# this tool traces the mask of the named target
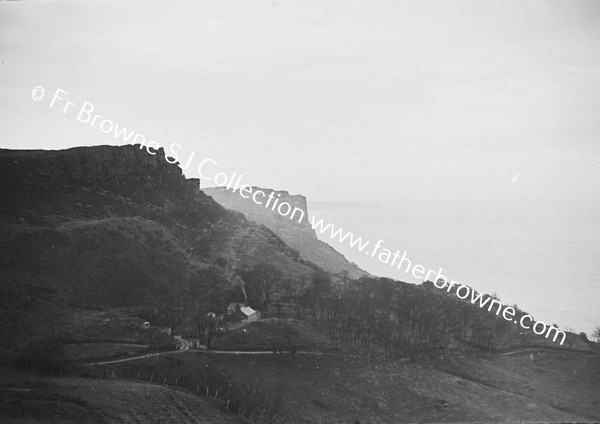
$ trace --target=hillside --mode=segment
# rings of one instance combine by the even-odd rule
[[[243,215],[232,197],[229,210],[200,190],[198,180],[184,178],[178,165],[169,164],[161,149],[153,155],[135,146],[111,147],[101,146],[54,151],[0,151],[0,257],[0,354],[2,362],[27,370],[92,379],[42,377],[13,370],[2,376],[6,401],[0,405],[0,420],[22,424],[36,422],[228,422],[234,414],[271,423],[264,405],[283,406],[279,414],[302,410],[291,422],[493,422],[572,422],[598,418],[598,346],[569,332],[564,346],[527,332],[491,312],[435,288],[432,281],[417,285],[367,275],[338,285],[326,271],[363,273],[315,236],[309,224],[287,222],[263,208]],[[249,324],[230,321],[224,315],[230,301],[245,301],[261,310],[263,319]],[[226,404],[231,414],[225,417],[201,398],[206,393]],[[305,198],[280,192],[284,198],[307,213]],[[194,350],[179,337],[201,340],[206,349]],[[199,397],[160,387],[156,383],[195,392]],[[181,348],[176,354],[171,353],[176,340]]]
[[[28,424],[44,422],[50,424],[101,424],[118,422],[156,424],[172,423],[185,424],[206,424],[239,423],[236,418],[223,412],[217,403],[183,392],[142,382],[80,379],[74,378],[57,378],[45,377],[34,374],[1,370],[2,384],[0,391],[3,400],[0,406],[0,421],[5,424]]]
[[[47,333],[53,322],[66,309],[83,308],[132,307],[156,303],[171,298],[176,302],[184,297],[190,283],[199,291],[208,283],[204,273],[219,261],[223,281],[233,281],[236,274],[259,263],[267,263],[291,276],[306,277],[319,268],[301,259],[298,254],[269,229],[246,219],[243,215],[227,210],[199,190],[199,180],[185,178],[177,165],[168,163],[162,149],[151,154],[137,146],[103,146],[74,148],[60,151],[20,151],[0,150],[0,259],[3,316],[1,320],[0,340],[10,346],[15,339],[25,340],[24,334]]]
[[[328,272],[334,274],[339,274],[346,271],[347,277],[353,279],[369,275],[366,271],[362,270],[355,264],[349,261],[340,253],[326,243],[318,239],[310,224],[306,197],[299,195],[292,195],[285,191],[279,191],[257,187],[252,187],[253,191],[260,190],[267,196],[272,194],[282,202],[286,202],[304,212],[303,219],[298,223],[299,219],[289,219],[270,209],[257,204],[250,198],[246,199],[234,192],[223,187],[203,188],[204,193],[209,195],[226,208],[242,213],[249,219],[266,226],[274,232],[287,244],[298,251],[303,259],[316,264]]]
[[[106,365],[94,370],[95,375],[139,375],[146,380],[151,375],[172,385],[176,379],[190,387],[203,386],[203,370],[210,369],[223,372],[234,386],[246,381],[254,388],[284,388],[285,406],[295,412],[292,423],[379,423],[383,424],[424,422],[447,423],[515,422],[534,423],[598,422],[600,415],[598,387],[600,383],[599,357],[583,353],[553,352],[539,349],[533,352],[508,354],[443,354],[415,361],[404,358],[385,359],[340,351],[302,352],[279,355],[252,352],[190,351],[181,354]],[[325,334],[319,333],[323,342],[330,344]]]

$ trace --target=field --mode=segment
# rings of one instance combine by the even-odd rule
[[[24,424],[38,421],[85,423],[124,422],[152,423],[156,422],[199,423],[226,422],[251,407],[243,403],[258,393],[269,403],[281,387],[284,391],[284,409],[292,412],[292,423],[308,424],[446,422],[600,422],[600,356],[593,350],[573,350],[542,346],[492,354],[473,351],[437,353],[409,358],[409,354],[386,360],[377,349],[366,350],[331,338],[308,322],[292,319],[265,319],[233,329],[213,340],[215,351],[190,350],[148,358],[93,366],[83,365],[96,359],[139,355],[159,346],[144,341],[164,340],[164,334],[140,331],[138,319],[126,319],[119,310],[107,314],[95,312],[76,313],[80,323],[67,331],[76,342],[62,344],[61,362],[51,363],[49,372],[70,373],[72,378],[43,377],[38,375],[4,371],[1,385],[4,398],[0,413],[0,422]],[[263,409],[253,404],[256,411]]]
[[[256,390],[269,396],[283,388],[286,408],[292,410],[294,423],[355,423],[464,422],[600,422],[600,357],[592,351],[554,350],[544,346],[500,353],[455,352],[410,358],[385,359],[375,350],[368,352],[338,340],[333,340],[310,323],[293,319],[263,319],[257,322],[235,328],[214,341],[215,351],[195,350],[99,366],[77,367],[88,358],[140,354],[146,349],[145,345],[107,342],[68,344],[63,347],[63,354],[74,359],[75,375],[92,377],[96,380],[74,379],[51,379],[60,382],[59,394],[71,393],[72,397],[90,403],[85,394],[106,384],[115,385],[114,394],[129,384],[133,393],[152,393],[147,397],[131,399],[138,415],[156,399],[163,399],[166,415],[171,405],[159,385],[181,388],[202,398],[208,394],[223,401],[231,399],[234,412],[235,391],[224,392],[223,380],[233,387],[243,387],[242,392]],[[105,415],[104,406],[111,408],[107,397],[98,410]],[[195,422],[182,416],[179,423]],[[290,352],[290,340],[295,347],[296,355]],[[286,353],[273,354],[274,346]],[[137,335],[129,341],[140,341]],[[15,387],[28,388],[27,384]]]
[[[424,358],[414,363],[401,360],[367,359],[353,356],[344,357],[337,354],[308,355],[238,354],[211,353],[198,351],[113,365],[105,369],[106,374],[149,377],[172,384],[176,380],[194,385],[193,378],[207,367],[226,371],[233,381],[246,381],[258,387],[274,390],[279,387],[285,388],[286,404],[293,409],[296,423],[351,423],[356,421],[374,423],[443,422],[591,422],[599,420],[598,394],[593,389],[599,386],[600,375],[588,373],[599,366],[598,357],[587,357],[587,361],[575,360],[561,354],[539,355],[532,365],[528,355],[459,356],[436,361]],[[468,374],[469,363],[479,370],[477,375]],[[579,379],[568,377],[576,372],[589,374]],[[568,382],[569,389],[560,390],[560,385]],[[562,367],[557,368],[557,363],[563,363]]]
[[[292,318],[272,319],[267,318],[232,329],[222,336],[213,340],[213,348],[217,350],[260,351],[272,351],[276,346],[280,350],[290,351],[290,340],[297,350],[324,351],[353,351],[352,346],[339,340],[333,340],[318,330],[310,323]]]
[[[4,424],[31,424],[35,423],[62,424],[68,423],[77,424],[129,423],[166,424],[181,424],[186,423],[209,424],[224,424],[240,422],[234,417],[227,415],[209,400],[168,388],[139,382],[47,377],[12,370],[0,369],[2,399],[0,403],[0,421]]]
[[[600,357],[596,355],[548,350],[527,349],[510,355],[487,355],[449,356],[433,363],[438,368],[473,381],[489,386],[516,393],[543,403],[552,405],[556,408],[564,411],[582,414],[588,418],[598,422],[600,418]]]
[[[62,352],[62,357],[66,360],[93,360],[108,359],[116,357],[140,355],[149,350],[150,345],[145,345],[121,343],[80,343],[76,344],[69,344],[63,345]]]

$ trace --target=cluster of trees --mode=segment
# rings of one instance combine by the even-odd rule
[[[328,332],[331,337],[338,338],[369,349],[372,343],[382,346],[387,356],[397,351],[417,352],[450,346],[458,341],[490,350],[495,349],[510,338],[510,322],[497,318],[494,314],[423,286],[410,285],[384,278],[363,278],[351,281],[342,278],[342,284],[333,284],[328,276],[315,273],[310,280],[287,280],[282,283],[282,298],[299,319],[302,315],[310,316],[314,324]]]
[[[176,283],[164,284],[154,294],[153,298],[147,304],[142,313],[145,318],[160,325],[166,326],[170,329],[171,337],[185,324],[194,328],[194,335],[201,339],[201,343],[206,344],[209,349],[213,338],[224,324],[227,317],[225,313],[228,304],[232,302],[244,302],[243,283],[238,276],[231,277],[227,272],[223,264],[217,262],[207,269],[203,269],[190,278],[179,275],[180,280]]]
[[[163,322],[171,328],[172,334],[187,320],[194,320],[197,335],[210,348],[212,338],[226,325],[226,307],[231,302],[246,302],[264,312],[276,310],[279,317],[284,310],[299,319],[307,319],[333,337],[368,349],[374,343],[382,347],[387,356],[398,352],[419,352],[462,344],[492,350],[514,344],[528,344],[535,336],[496,315],[494,310],[488,311],[433,288],[432,282],[418,286],[383,278],[364,277],[356,280],[350,280],[344,276],[334,283],[328,274],[316,272],[309,278],[300,279],[284,278],[284,274],[272,265],[261,263],[252,268],[234,273],[227,273],[224,264],[217,264],[200,272],[186,284],[182,284],[160,293],[160,301],[155,311]],[[516,320],[525,313],[514,306]],[[594,337],[600,339],[600,327]]]
[[[283,277],[283,273],[272,265],[264,263],[261,263],[251,269],[247,270],[241,272],[241,277],[243,281],[243,285],[248,303],[253,306],[259,306],[267,309],[271,303],[273,294],[281,282]]]

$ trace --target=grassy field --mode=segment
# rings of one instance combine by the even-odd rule
[[[596,396],[593,389],[599,387],[600,377],[592,375],[577,381],[568,379],[575,369],[582,373],[597,362],[597,358],[590,358],[590,363],[585,366],[569,357],[540,356],[534,366],[528,367],[528,357],[519,356],[459,357],[444,360],[445,371],[440,363],[424,360],[414,363],[398,360],[370,359],[325,355],[243,355],[188,352],[182,354],[119,364],[106,368],[108,373],[115,371],[117,375],[141,375],[144,380],[151,375],[172,384],[176,377],[181,384],[199,374],[206,366],[225,370],[234,381],[246,381],[258,387],[274,389],[281,386],[286,390],[286,404],[295,411],[295,423],[353,423],[357,420],[362,423],[453,422],[595,422],[600,415],[598,406],[588,399],[585,405],[581,400]],[[471,366],[480,370],[477,376],[470,375],[463,369]],[[523,385],[535,383],[535,390],[528,389]],[[569,395],[561,396],[561,384],[565,385],[562,390]],[[556,368],[558,362],[565,362],[562,368]],[[519,373],[526,373],[519,379]]]
[[[160,423],[195,423],[232,422],[234,415],[220,410],[221,404],[205,399],[209,370],[232,387],[242,387],[269,395],[283,387],[286,408],[293,412],[293,423],[308,424],[446,422],[600,422],[600,356],[590,352],[536,348],[507,353],[484,354],[471,351],[422,356],[411,362],[407,359],[386,359],[340,341],[333,340],[309,323],[292,319],[264,319],[235,329],[215,340],[214,346],[219,352],[189,350],[185,352],[101,366],[78,367],[74,362],[75,375],[94,378],[52,378],[5,371],[0,375],[3,386],[0,422],[24,424],[43,422],[90,423],[119,422]],[[142,353],[149,346],[124,342],[140,342],[139,332],[130,322],[93,314],[84,320],[110,323],[110,329],[100,335],[120,335],[119,340],[91,343],[76,343],[63,346],[63,356],[77,360]],[[221,385],[218,399],[237,399],[233,391],[224,393]],[[277,355],[270,353],[275,345],[288,353]],[[289,354],[289,338],[298,351],[296,355]],[[186,389],[188,393],[168,389],[162,385]],[[77,338],[82,339],[90,332],[81,329]],[[212,385],[209,396],[216,397],[217,386]],[[243,354],[226,353],[222,350],[247,352]]]
[[[110,358],[131,356],[143,354],[149,350],[150,345],[146,345],[119,343],[79,343],[77,344],[69,344],[63,345],[62,352],[62,357],[66,360],[82,360],[86,361],[93,360],[110,359]]]
[[[262,351],[271,351],[276,347],[285,351],[290,351],[289,338],[297,350],[326,351],[333,352],[343,350],[347,352],[353,351],[353,347],[347,343],[339,340],[332,340],[308,322],[291,318],[274,319],[266,318],[231,330],[226,334],[214,339],[213,348],[217,350]]]
[[[589,354],[540,350],[533,349],[508,355],[472,355],[450,356],[433,362],[434,366],[476,382],[516,393],[549,404],[564,411],[580,413],[593,421],[600,421],[600,356]]]
[[[0,369],[0,394],[0,421],[4,424],[31,424],[35,423],[66,424],[140,423],[149,424],[227,424],[240,423],[237,419],[220,410],[218,405],[200,397],[161,386],[129,381],[94,380],[86,379],[45,377],[31,373],[17,372],[6,369]]]
[[[149,345],[156,348],[160,348],[170,345],[170,337],[160,331],[157,327],[153,326],[147,329],[142,328],[143,319],[137,317],[134,309],[118,308],[109,309],[101,311],[97,310],[72,309],[65,307],[59,313],[55,310],[55,316],[47,322],[42,321],[38,326],[19,341],[20,350],[30,350],[39,351],[49,344],[74,345],[96,343],[107,343]],[[65,359],[72,359],[75,352],[71,349],[66,355]],[[86,353],[82,351],[83,357],[84,360]]]
[[[311,357],[283,358],[238,356],[218,359],[220,366],[228,368],[235,375],[244,375],[248,380],[263,381],[265,385],[285,384],[290,394],[288,400],[303,412],[303,418],[300,422],[318,422],[322,420],[334,423],[351,422],[355,421],[375,423],[426,422],[448,422],[513,421],[551,422],[582,421],[580,417],[559,411],[542,402],[477,383],[440,370],[425,364],[407,364],[399,361],[350,359],[343,360],[333,357]]]

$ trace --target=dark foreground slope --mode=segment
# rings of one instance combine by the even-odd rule
[[[286,202],[304,212],[304,218],[299,222],[299,214],[293,219],[285,217],[270,209],[255,203],[251,198],[247,199],[240,196],[238,192],[234,192],[223,187],[203,188],[205,193],[211,196],[222,205],[229,209],[242,213],[249,219],[266,226],[276,233],[282,240],[298,251],[302,258],[318,265],[325,270],[333,274],[346,272],[348,278],[357,278],[370,275],[353,263],[348,261],[342,254],[326,243],[318,239],[310,224],[306,197],[299,195],[291,195],[286,191],[278,191],[256,187],[253,187],[253,191],[260,190],[268,196],[272,193],[275,198],[279,199],[280,203]]]
[[[217,403],[194,395],[153,384],[141,382],[42,377],[41,375],[1,370],[2,382],[0,389],[2,400],[0,404],[0,422],[7,424],[29,424],[33,423],[64,424],[86,424],[127,423],[162,424],[166,423],[189,424],[223,424],[240,422],[233,416],[222,411]]]
[[[304,347],[294,355],[287,353],[279,355],[251,352],[193,351],[133,361],[101,365],[94,371],[96,375],[137,376],[147,380],[151,375],[172,385],[176,381],[189,387],[203,387],[202,369],[224,370],[234,385],[244,381],[254,388],[284,388],[284,405],[295,413],[290,423],[381,423],[450,422],[462,423],[501,422],[540,423],[597,422],[600,418],[600,395],[596,389],[600,383],[599,357],[584,353],[542,350],[504,354],[472,353],[433,355],[412,362],[406,358],[383,358],[348,352],[338,340],[328,340],[325,334],[319,333],[319,344],[336,345],[341,349],[316,352],[306,336],[308,327],[295,325],[295,329],[304,334],[293,336]],[[318,341],[314,332],[310,340]]]
[[[318,267],[302,260],[296,251],[288,246],[269,229],[247,220],[243,215],[225,209],[199,190],[199,180],[185,178],[178,166],[167,162],[162,149],[151,154],[137,146],[97,146],[55,151],[0,151],[0,273],[1,307],[0,338],[8,348],[24,341],[32,332],[47,334],[52,331],[52,321],[69,308],[107,308],[139,306],[186,294],[180,289],[190,281],[198,280],[197,285],[203,284],[202,273],[217,261],[230,282],[238,271],[265,262],[296,276],[307,276]]]

